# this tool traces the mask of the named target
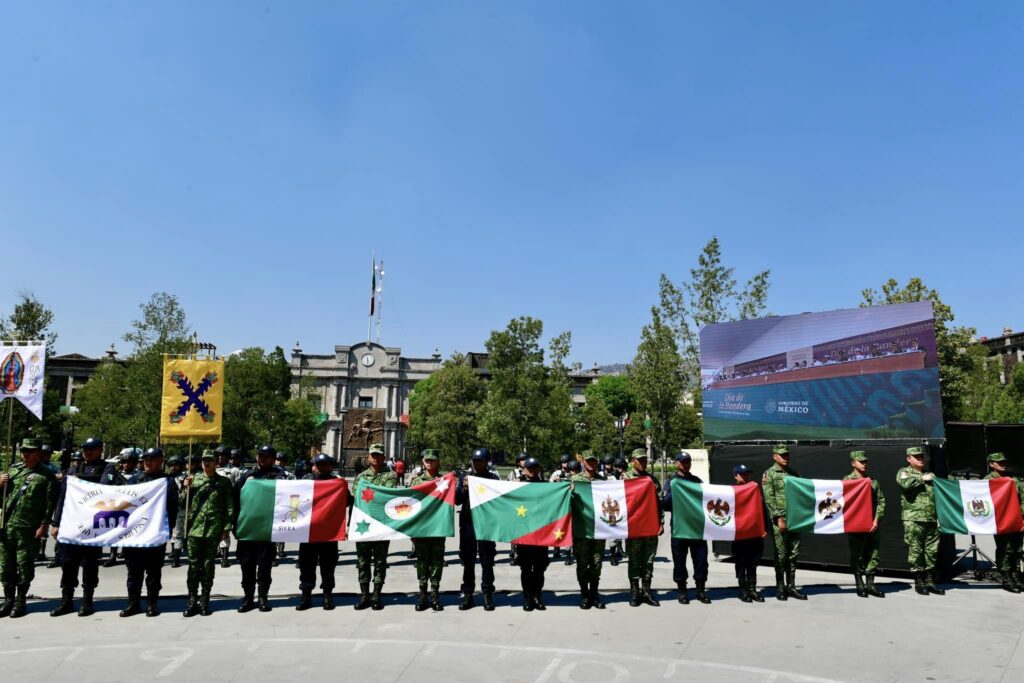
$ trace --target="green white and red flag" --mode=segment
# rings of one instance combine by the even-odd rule
[[[568,483],[528,482],[507,481],[467,476],[465,482],[469,492],[469,500],[475,534],[478,540],[556,547],[567,547],[572,545],[572,515],[570,511],[570,487]]]
[[[352,510],[349,530],[350,540],[361,541],[378,541],[417,538],[454,537],[455,478],[452,472],[441,477],[407,488],[386,487],[360,482],[354,494],[354,506]]]
[[[674,477],[671,482],[672,516],[672,537],[693,540],[719,540],[728,541],[761,538],[765,534],[764,519],[764,505],[759,486],[753,482],[740,485],[715,485],[685,481]]]
[[[325,542],[346,540],[346,511],[348,495],[347,482],[343,479],[315,480],[264,480],[248,479],[241,491],[239,517],[236,533],[238,540],[284,542]]]
[[[788,477],[784,480],[787,505],[786,516],[787,530],[797,533],[822,534],[868,533],[875,522],[870,478],[842,480],[826,480]]]
[[[618,539],[650,537],[659,535],[658,492],[651,479],[646,477],[640,479],[581,482],[573,482],[572,501],[573,533],[580,538],[603,539]]]
[[[1022,516],[1017,484],[1012,477],[999,477],[991,479],[956,481],[936,478],[932,479],[938,523],[941,532],[953,534],[1005,534],[1021,532]]]

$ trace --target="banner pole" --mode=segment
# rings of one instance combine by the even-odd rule
[[[13,405],[14,398],[12,395],[8,409],[8,425],[6,442],[7,444],[3,459],[3,467],[0,473],[7,473],[13,460],[13,454],[11,441],[12,437]],[[3,531],[4,536],[6,537],[6,528],[5,524],[6,514],[6,497],[7,487],[5,484],[0,501],[0,527]],[[11,452],[10,461],[8,459]]]
[[[183,535],[183,542],[187,545],[188,530],[191,513],[190,507],[192,484],[192,458],[193,440],[189,438],[188,463],[188,469],[189,485],[186,491],[186,516]],[[191,556],[188,560],[192,561]]]

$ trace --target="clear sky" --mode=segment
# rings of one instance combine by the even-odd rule
[[[9,311],[19,290],[30,290],[56,311],[60,351],[98,355],[127,329],[140,303],[159,290],[177,294],[199,334],[225,352],[244,346],[301,345],[312,354],[365,339],[371,249],[386,260],[383,342],[414,356],[482,349],[489,331],[524,313],[543,319],[548,333],[572,329],[575,359],[586,365],[631,360],[662,272],[681,280],[713,233],[741,281],[763,267],[773,270],[769,310],[778,314],[856,306],[863,287],[919,275],[953,306],[959,321],[993,337],[1006,325],[1024,329],[1020,295],[1024,197],[1024,5],[1016,2],[543,2],[199,2],[6,3],[0,11],[0,232],[4,252],[0,310]]]

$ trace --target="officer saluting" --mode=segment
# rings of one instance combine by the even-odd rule
[[[337,540],[326,542],[302,543],[299,546],[298,559],[301,599],[295,610],[302,611],[311,608],[311,591],[315,587],[317,567],[320,571],[324,610],[334,610],[333,591],[335,584],[335,573],[339,550]],[[303,476],[304,480],[332,480],[340,478],[333,472],[335,461],[330,455],[320,453],[312,461],[311,472]]]
[[[243,613],[251,611],[255,606],[253,598],[258,585],[258,607],[260,612],[267,612],[271,611],[268,601],[269,588],[272,582],[271,568],[276,556],[276,543],[268,541],[246,541],[238,540],[236,550],[236,554],[241,570],[242,578],[243,600],[236,611]],[[261,480],[287,479],[287,474],[284,469],[274,464],[277,453],[273,446],[263,445],[257,453],[257,465],[240,476],[235,493],[236,515],[240,500],[240,493],[248,479]]]
[[[42,451],[37,439],[23,439],[21,448],[22,462],[12,465],[6,473],[0,474],[0,488],[5,494],[0,531],[0,581],[3,587],[4,601],[0,608],[0,617],[10,616],[17,618],[25,615],[27,594],[35,572],[34,563],[39,547],[39,539],[44,538],[46,523],[51,518],[58,493],[57,479],[51,469],[42,463]]]
[[[83,595],[78,615],[88,616],[94,613],[93,598],[95,588],[98,584],[99,559],[102,553],[102,548],[69,544],[63,544],[61,551],[61,577],[62,599],[56,608],[49,614],[54,617],[68,614],[74,610],[73,601],[74,591],[78,584],[78,571],[81,566],[82,574]],[[108,465],[102,460],[103,441],[91,436],[82,444],[83,462],[71,476],[93,483],[99,483]],[[53,538],[57,539],[67,487],[67,477],[61,483],[61,488],[53,516],[51,534]]]

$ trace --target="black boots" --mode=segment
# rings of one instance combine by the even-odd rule
[[[542,579],[533,586],[532,596],[535,609],[542,611],[546,611],[546,606],[543,600],[543,579]]]
[[[195,616],[200,613],[200,608],[196,591],[190,591],[189,593],[187,606],[182,615],[187,618]]]
[[[84,617],[94,615],[93,600],[94,588],[83,588],[83,595],[78,613],[78,617]]]
[[[0,607],[0,618],[8,617],[14,609],[15,599],[15,588],[13,584],[3,584],[4,601]]]
[[[237,609],[237,613],[246,613],[251,611],[256,608],[253,592],[245,592],[242,602]]]
[[[738,582],[738,596],[741,601],[745,603],[749,603],[753,602],[753,598],[749,595],[749,588],[745,579],[739,577]]]
[[[220,560],[222,568],[229,568],[231,565],[228,556],[229,549],[226,547],[220,548]]]
[[[914,589],[917,594],[925,596],[929,594],[928,590],[927,590],[924,576],[924,572],[914,572],[914,582],[915,584]]]
[[[682,582],[677,584],[678,594],[677,601],[681,604],[689,604],[688,588],[686,582]]]
[[[172,568],[177,568],[181,566],[181,548],[177,547],[172,547],[170,554]]]
[[[303,611],[308,610],[312,606],[311,595],[311,590],[307,589],[302,589],[300,600],[295,609],[298,611]]]
[[[471,609],[475,606],[474,595],[472,591],[466,591],[464,593],[458,609],[461,611],[465,611]]]
[[[323,595],[323,609],[327,611],[333,610],[335,608],[333,600],[333,595],[331,590],[324,590]]]
[[[371,607],[373,611],[378,611],[383,609],[383,605],[381,601],[381,597],[382,585],[375,585],[372,596],[371,603]]]
[[[140,604],[141,596],[138,592],[129,594],[127,607],[119,613],[119,617],[130,617],[140,613],[141,609]]]
[[[866,574],[866,582],[865,589],[869,596],[880,598],[885,598],[885,594],[878,589],[875,584],[875,578],[873,574]]]
[[[444,609],[439,597],[439,586],[432,586],[430,594],[430,605],[432,610],[436,612],[442,611]]]
[[[787,574],[787,583],[788,587],[787,590],[788,596],[798,600],[806,600],[807,596],[798,589],[795,584],[795,571],[789,571]]]
[[[579,582],[580,590],[580,601],[579,605],[580,609],[591,609],[590,596],[590,589],[586,582],[581,581]]]
[[[13,608],[10,614],[10,618],[19,618],[24,616],[27,612],[26,601],[29,587],[28,583],[18,584],[16,591],[16,595]]]
[[[260,593],[258,597],[258,610],[261,612],[270,612],[273,608],[269,605],[268,598],[268,593]]]
[[[484,604],[483,607],[485,611],[494,611],[495,607],[493,601],[493,591],[488,591],[483,593],[483,600]]]
[[[757,588],[757,583],[756,572],[747,578],[748,596],[755,602],[764,603],[764,597],[759,592]]]
[[[426,611],[428,607],[428,601],[427,590],[426,586],[420,586],[419,593],[417,603],[416,602],[415,610],[419,612]]]
[[[781,601],[786,601],[788,598],[788,592],[784,573],[781,568],[776,567],[775,571],[776,575],[776,598]]]
[[[938,595],[944,595],[945,591],[939,588],[935,585],[934,574],[933,572],[926,572],[924,575],[925,587],[928,593]]]
[[[864,580],[862,575],[856,572],[854,575],[856,586],[856,595],[859,597],[865,598],[869,597],[866,588]]]
[[[590,583],[590,605],[596,609],[605,609],[605,605],[601,599],[598,590],[599,581],[595,580]]]
[[[698,581],[696,585],[696,597],[699,602],[703,604],[710,604],[711,601],[706,592],[706,582],[702,581]]]
[[[74,604],[73,602],[74,588],[64,588],[62,591],[62,599],[56,608],[50,612],[50,617],[59,617],[70,613],[74,611]]]
[[[150,592],[147,596],[147,608],[145,613],[147,617],[155,617],[159,615],[158,606],[159,592]]]
[[[639,583],[639,580],[635,579],[629,579],[630,587],[630,595],[629,606],[634,607],[638,607],[641,603]]]
[[[200,611],[200,615],[204,616],[210,616],[212,613],[209,606],[210,596],[210,589],[203,589],[200,599],[199,605]]]
[[[354,610],[365,610],[371,606],[371,602],[369,596],[369,583],[360,583],[360,599],[354,606]]]
[[[643,579],[641,586],[641,600],[646,604],[652,606],[660,606],[660,602],[656,598],[653,593],[651,587],[651,579]]]

